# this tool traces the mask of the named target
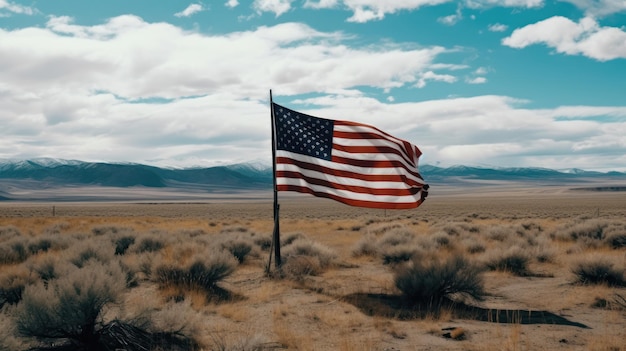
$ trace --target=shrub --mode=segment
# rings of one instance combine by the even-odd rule
[[[136,253],[151,252],[156,252],[160,250],[166,246],[163,240],[156,238],[148,237],[144,237],[136,243],[132,250]]]
[[[36,274],[43,282],[46,287],[47,283],[52,280],[58,278],[70,270],[70,265],[67,261],[63,261],[54,256],[47,256],[42,259],[31,263],[29,261],[29,266],[30,270]]]
[[[135,243],[135,237],[130,235],[126,235],[118,238],[115,241],[115,255],[124,255],[130,246]]]
[[[20,263],[24,261],[29,257],[28,244],[28,239],[21,237],[16,237],[0,244],[0,264],[13,264]]]
[[[409,301],[415,304],[435,304],[440,302],[445,298],[451,298],[455,296],[467,297],[477,300],[482,300],[484,292],[481,268],[471,264],[463,257],[457,256],[442,260],[433,259],[429,260],[412,260],[409,264],[399,267],[394,276],[395,285]]]
[[[264,236],[258,236],[253,239],[254,244],[258,246],[261,250],[266,251],[267,251],[271,248],[272,242],[272,237],[266,235]]]
[[[304,234],[300,233],[293,233],[288,235],[281,240],[281,246],[285,246],[289,245],[295,241],[299,239],[306,239],[306,237]]]
[[[508,272],[521,276],[525,276],[529,274],[528,265],[530,261],[530,257],[526,250],[517,246],[515,246],[505,251],[501,250],[493,253],[487,257],[485,264],[490,270],[496,270]]]
[[[407,244],[413,241],[414,237],[414,233],[403,227],[395,228],[390,230],[383,235],[378,242],[378,246],[381,247],[395,246],[400,245]]]
[[[69,261],[77,267],[80,268],[84,267],[89,261],[94,260],[103,263],[108,263],[114,257],[114,251],[110,242],[106,241],[93,242],[91,241],[85,241],[70,248],[67,253],[70,258]]]
[[[112,225],[106,225],[102,226],[97,226],[92,228],[92,233],[97,236],[116,234],[126,232],[133,232],[133,228],[124,227],[120,227]]]
[[[168,264],[162,263],[157,266],[153,274],[153,279],[163,287],[172,286],[178,287],[184,289],[201,290],[210,293],[215,292],[218,283],[233,273],[238,263],[230,253],[222,252],[207,256],[203,255],[197,255],[193,257],[187,265]]]
[[[91,262],[83,268],[74,270],[69,274],[51,282],[47,288],[40,284],[27,287],[21,304],[16,308],[15,319],[16,332],[21,336],[34,339],[38,345],[34,350],[114,350],[141,351],[162,349],[173,350],[198,350],[198,344],[182,330],[147,330],[145,319],[134,318],[129,321],[114,319],[106,322],[104,318],[106,307],[118,300],[124,289],[124,273],[119,265]]]
[[[603,258],[591,258],[593,259],[588,259],[575,265],[571,270],[575,277],[575,282],[583,285],[594,284],[605,284],[611,286],[626,286],[626,279],[624,270],[622,269],[615,268],[613,263]]]
[[[386,250],[382,255],[383,260],[383,264],[388,265],[393,265],[406,262],[418,256],[420,250],[414,247],[403,247],[393,247]]]
[[[612,233],[614,234],[607,235],[606,240],[607,243],[611,248],[616,249],[622,248],[626,247],[626,233]]]
[[[33,284],[34,280],[26,276],[15,274],[10,274],[0,278],[0,308],[7,304],[14,305],[21,301],[22,299],[23,292],[27,285]]]
[[[124,288],[124,276],[119,266],[93,263],[81,269],[75,269],[70,274],[50,282],[47,289],[42,283],[29,286],[25,289],[22,302],[16,312],[16,325],[18,333],[22,336],[34,338],[43,343],[56,339],[67,340],[67,344],[74,345],[78,349],[100,349],[98,329],[102,326],[102,314],[104,306],[116,301]]]
[[[286,260],[287,260],[291,257],[300,256],[317,257],[322,268],[326,268],[330,266],[336,258],[336,254],[329,248],[321,244],[305,239],[307,240],[297,240],[290,245],[285,247],[283,252]]]
[[[222,248],[228,251],[237,259],[239,263],[244,263],[246,256],[252,251],[252,246],[249,242],[242,239],[233,239],[235,240],[230,240],[222,243]]]
[[[376,243],[376,237],[371,234],[366,234],[356,243],[352,251],[352,255],[356,257],[363,256],[374,256],[378,255],[378,246]]]
[[[19,229],[12,225],[7,225],[9,226],[0,226],[0,242],[8,240],[17,237],[21,236],[21,231],[20,233]]]
[[[499,225],[495,225],[497,226],[489,227],[486,234],[488,239],[489,239],[502,242],[507,241],[511,236],[514,230],[511,228],[507,226]]]

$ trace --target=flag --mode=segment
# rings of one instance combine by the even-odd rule
[[[294,191],[332,199],[351,206],[387,209],[406,209],[418,207],[426,198],[428,187],[418,171],[418,159],[422,153],[417,147],[406,141],[394,137],[372,126],[354,122],[327,119],[310,116],[272,103],[275,122],[276,191]]]

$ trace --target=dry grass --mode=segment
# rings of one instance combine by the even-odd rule
[[[567,349],[578,350],[621,350],[626,336],[626,289],[618,284],[576,284],[575,267],[594,268],[584,257],[609,257],[611,268],[623,274],[626,263],[626,249],[622,243],[626,221],[623,217],[626,199],[608,194],[561,194],[542,197],[539,193],[531,195],[466,196],[431,198],[416,211],[385,211],[353,208],[314,198],[284,200],[280,209],[285,266],[292,265],[292,279],[276,279],[265,275],[272,229],[271,203],[175,204],[56,204],[56,218],[41,204],[0,205],[0,244],[8,255],[0,263],[0,291],[6,295],[0,314],[0,349],[24,350],[34,345],[15,331],[15,311],[22,311],[19,292],[32,291],[94,264],[109,265],[120,261],[126,283],[114,304],[105,306],[102,316],[104,322],[119,318],[142,318],[142,325],[152,333],[165,329],[192,337],[205,350],[382,350],[386,349],[489,350]],[[481,311],[503,311],[482,319],[457,306],[445,305],[411,314],[394,283],[394,271],[408,259],[445,261],[462,254],[469,265],[485,264],[495,270],[484,273],[484,301],[470,302]],[[207,258],[222,250],[232,255],[232,272],[204,282],[211,294],[217,291],[222,298],[213,298],[190,279],[193,263],[203,256],[205,270]],[[526,325],[528,311],[546,310],[555,316],[591,327],[548,323]],[[158,283],[158,268],[164,265],[180,269],[181,282],[168,275],[167,283]],[[513,253],[522,253],[522,261],[516,261]],[[601,217],[594,216],[601,207]]]

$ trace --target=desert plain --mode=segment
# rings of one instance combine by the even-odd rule
[[[434,190],[424,204],[413,210],[385,210],[356,208],[309,196],[279,194],[282,270],[277,269],[270,244],[274,225],[271,193],[249,196],[218,196],[171,201],[0,202],[0,272],[0,289],[18,286],[22,299],[4,300],[0,316],[0,350],[48,349],[75,344],[63,338],[47,338],[24,334],[25,306],[21,306],[52,289],[54,279],[94,266],[76,260],[91,249],[90,259],[98,264],[121,264],[128,280],[98,312],[96,329],[116,320],[137,321],[140,316],[150,316],[149,328],[169,329],[194,341],[187,349],[218,350],[626,350],[626,196],[625,192],[574,190],[568,187],[520,187]],[[449,261],[461,256],[480,283],[480,299],[456,293],[446,295],[445,303],[414,302],[395,282],[406,265]],[[185,267],[198,257],[209,257],[230,249],[237,259],[212,290],[158,277],[159,267]],[[41,283],[43,267],[56,267],[57,276]],[[16,243],[23,243],[24,253],[11,260]],[[182,349],[186,346],[155,345],[145,349]],[[613,279],[607,279],[593,267],[606,268]],[[234,246],[245,249],[235,254]],[[59,269],[73,264],[81,267]]]

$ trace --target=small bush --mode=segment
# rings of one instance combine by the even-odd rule
[[[571,270],[575,277],[575,282],[580,284],[587,285],[592,284],[596,285],[601,284],[605,284],[611,286],[626,286],[626,281],[624,269],[615,268],[613,263],[603,258],[595,258],[593,259],[588,259],[575,265]]]
[[[606,236],[606,241],[608,245],[608,246],[614,249],[618,249],[626,247],[626,233],[614,233]]]
[[[371,234],[367,234],[361,238],[355,245],[352,251],[352,255],[356,257],[363,256],[377,256],[379,248],[376,242],[376,237]]]
[[[165,247],[164,241],[158,238],[145,237],[136,242],[132,250],[136,253],[152,252],[156,252],[160,250]]]
[[[98,330],[101,326],[103,308],[108,304],[116,301],[124,288],[124,276],[119,266],[111,265],[104,266],[95,262],[82,269],[76,269],[70,274],[50,282],[47,289],[42,283],[26,287],[23,296],[23,300],[16,312],[16,325],[18,333],[22,336],[34,338],[45,345],[49,340],[68,340],[69,344],[76,345],[76,349],[100,349]]]
[[[130,246],[134,244],[135,242],[135,237],[130,235],[127,235],[120,237],[115,240],[115,255],[124,255]]]
[[[67,261],[63,261],[58,258],[54,256],[47,256],[42,259],[34,262],[29,262],[29,266],[30,270],[38,276],[43,282],[46,287],[47,283],[52,280],[60,277],[70,270],[70,265]]]
[[[254,244],[258,246],[261,250],[266,251],[267,251],[271,248],[272,242],[272,237],[266,235],[264,236],[258,236],[253,239]]]
[[[337,256],[331,249],[321,244],[312,241],[308,240],[298,240],[289,245],[284,248],[284,255],[287,260],[291,257],[300,256],[317,257],[322,268],[327,268],[333,263]]]
[[[99,242],[90,242],[86,241],[69,248],[67,254],[70,258],[69,261],[77,267],[80,268],[84,267],[89,261],[94,260],[103,263],[109,263],[114,256],[114,250],[110,242],[103,241]]]
[[[485,262],[486,267],[492,270],[496,270],[508,272],[521,276],[525,276],[529,274],[528,265],[530,262],[530,256],[527,251],[519,247],[515,246],[505,251],[503,250],[495,252],[488,256]]]
[[[402,263],[409,261],[414,258],[418,257],[420,250],[416,248],[408,247],[400,247],[396,246],[388,249],[382,254],[383,264],[388,265],[394,265]]]
[[[0,244],[0,264],[14,264],[24,262],[30,255],[28,248],[28,239],[21,237],[16,237]]]
[[[242,239],[236,239],[234,240],[230,240],[222,243],[222,248],[226,250],[232,254],[240,263],[244,262],[246,257],[252,250],[252,246],[249,242]]]
[[[382,248],[391,246],[395,246],[407,244],[411,243],[415,237],[414,233],[403,227],[391,229],[383,235],[378,242],[378,246]]]
[[[8,240],[17,237],[21,236],[21,233],[18,228],[12,225],[7,225],[9,226],[0,226],[0,242]]]
[[[0,308],[7,304],[10,305],[14,305],[21,301],[23,292],[26,287],[31,284],[35,281],[33,279],[26,276],[15,274],[10,274],[0,278]]]
[[[109,235],[128,232],[133,232],[133,228],[124,227],[120,227],[113,225],[105,225],[103,226],[97,226],[92,228],[92,233],[97,236],[108,235]]]
[[[482,300],[484,292],[481,268],[469,263],[464,257],[457,256],[442,260],[433,259],[429,260],[413,260],[408,264],[399,268],[395,273],[394,280],[396,286],[408,300],[415,304],[423,304],[427,305],[439,303],[445,298],[451,298],[455,296],[467,297],[477,300]]]
[[[495,225],[497,226],[489,227],[486,234],[486,235],[488,239],[496,241],[504,242],[508,240],[512,235],[514,231],[511,227],[500,225]]]
[[[210,293],[215,291],[218,283],[233,273],[238,263],[231,254],[224,252],[220,252],[209,256],[201,255],[194,256],[187,265],[182,266],[174,264],[160,263],[153,272],[153,279],[163,287],[172,286],[187,289],[201,290]]]

